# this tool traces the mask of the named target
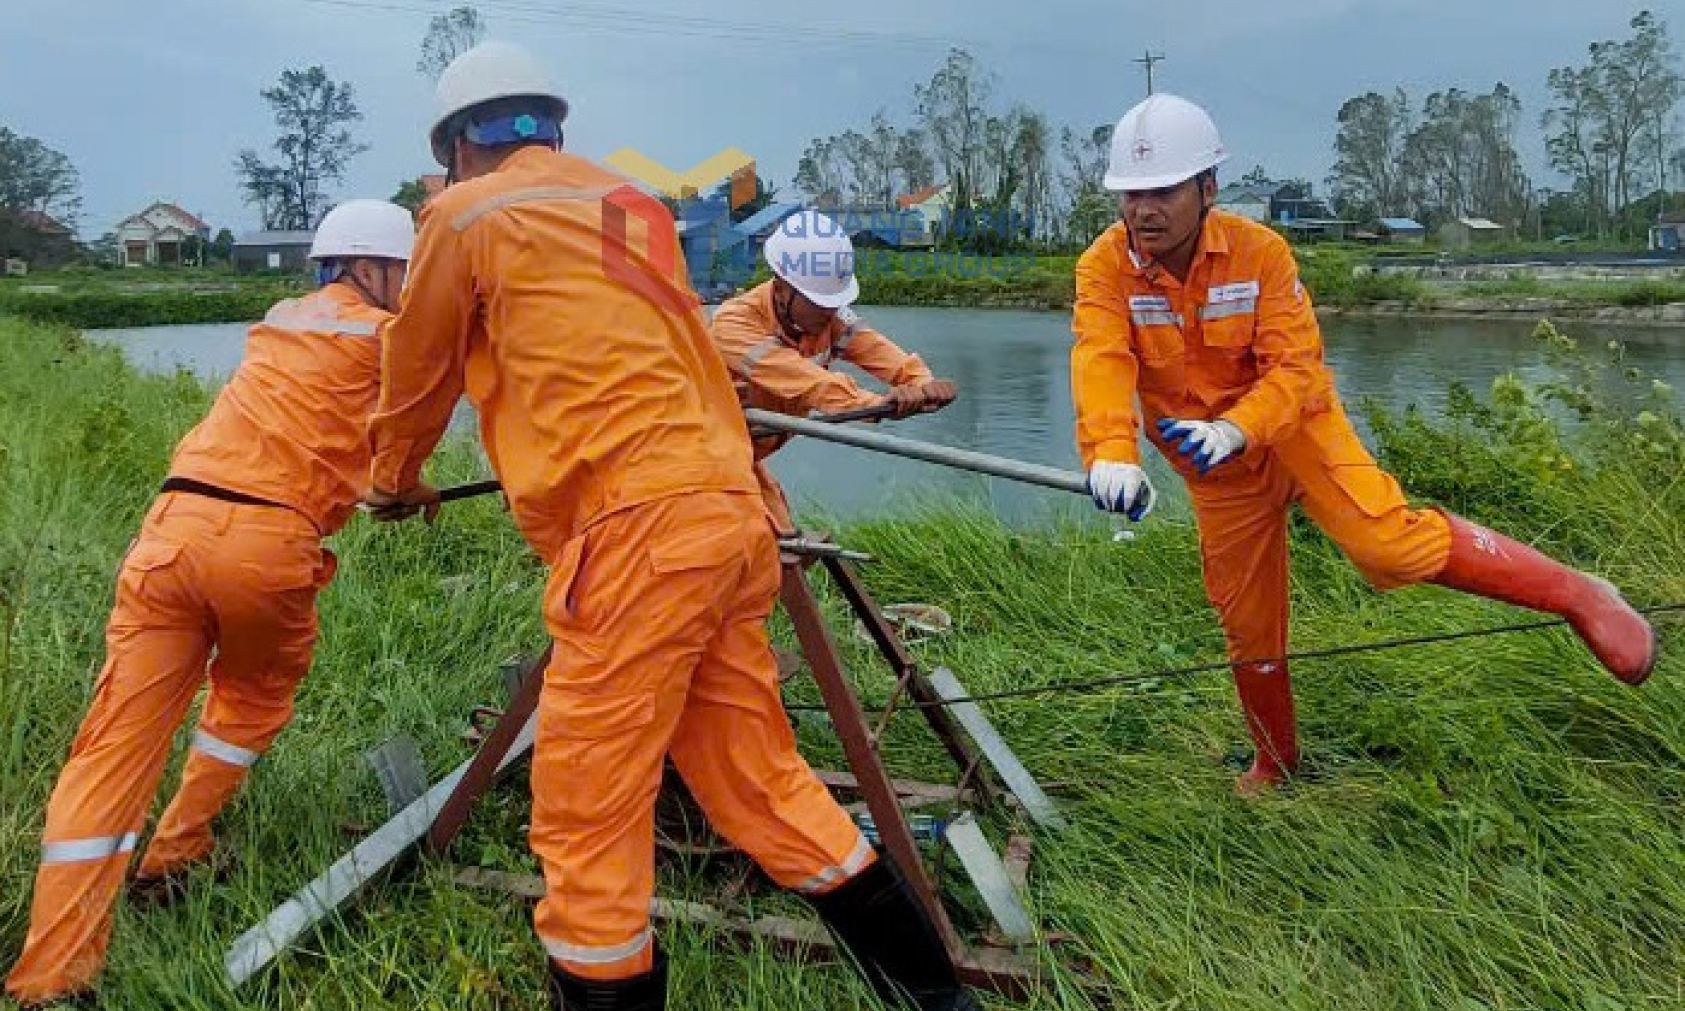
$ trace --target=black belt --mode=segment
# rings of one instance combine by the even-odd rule
[[[277,508],[288,508],[282,504],[187,478],[170,477],[161,486],[160,493],[179,493],[192,494],[232,503]]]

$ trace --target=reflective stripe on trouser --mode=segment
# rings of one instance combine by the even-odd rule
[[[536,931],[564,970],[585,979],[626,979],[651,968],[648,907],[654,891],[654,804],[668,753],[715,829],[756,860],[776,882],[791,888],[841,880],[841,869],[870,864],[860,832],[802,760],[782,705],[765,626],[781,579],[774,545],[761,504],[754,496],[705,493],[660,501],[614,513],[571,543],[554,565],[544,598],[547,623],[556,641],[555,659],[546,672],[532,772],[534,802],[531,843],[544,868],[548,890],[535,915]]]
[[[107,627],[105,660],[90,707],[48,805],[44,833],[44,858],[77,841],[124,836],[140,831],[167,761],[173,737],[205,679],[206,662],[214,646],[221,652],[212,668],[213,687],[202,725],[219,739],[256,752],[266,743],[240,732],[250,725],[274,721],[274,705],[256,714],[250,708],[262,685],[295,684],[308,660],[315,629],[313,600],[324,569],[313,526],[301,516],[287,510],[231,504],[192,496],[164,495],[156,502],[118,575],[115,605]],[[87,987],[102,965],[109,938],[112,908],[130,855],[120,847],[107,858],[43,863],[36,877],[29,929],[22,954],[7,980],[7,990],[18,999],[36,1001]],[[213,717],[230,712],[220,725]]]
[[[1396,480],[1379,467],[1358,439],[1342,409],[1337,404],[1329,410],[1308,416],[1254,465],[1252,454],[1219,468],[1204,478],[1191,478],[1189,487],[1199,527],[1205,582],[1209,598],[1222,618],[1231,658],[1250,659],[1279,656],[1286,652],[1288,619],[1287,512],[1295,502],[1336,543],[1373,586],[1384,589],[1426,581],[1439,573],[1449,555],[1450,533],[1445,519],[1435,510],[1411,510]]]

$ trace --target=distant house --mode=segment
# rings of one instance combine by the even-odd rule
[[[17,214],[18,223],[23,227],[45,238],[54,239],[69,239],[73,234],[73,230],[46,213],[36,210],[25,210]]]
[[[1336,220],[1335,216],[1326,203],[1321,199],[1308,196],[1285,196],[1279,192],[1271,200],[1271,220],[1278,223],[1291,222],[1306,220]]]
[[[78,254],[73,230],[49,215],[34,209],[15,211],[0,207],[0,260],[4,261],[4,271],[9,276],[21,276],[32,266],[38,268],[55,266],[74,261]]]
[[[1294,240],[1303,242],[1320,241],[1340,241],[1352,236],[1357,222],[1329,217],[1302,217],[1275,221],[1275,226]]]
[[[923,188],[897,198],[897,208],[903,211],[914,211],[920,214],[924,220],[926,229],[934,235],[941,227],[952,206],[951,190],[945,183]]]
[[[1685,212],[1663,212],[1658,214],[1657,221],[1649,229],[1648,249],[1676,253],[1685,252]]]
[[[1376,220],[1375,231],[1380,237],[1389,241],[1398,243],[1421,244],[1425,242],[1427,231],[1425,226],[1411,218],[1403,217],[1383,217]]]
[[[244,235],[233,243],[233,262],[236,272],[245,273],[264,270],[294,272],[305,272],[308,266],[308,253],[315,234],[311,231],[261,231]]]
[[[916,210],[887,210],[880,208],[856,207],[838,207],[824,211],[843,227],[857,248],[927,249],[934,245],[934,236],[924,215]]]
[[[1218,209],[1259,222],[1272,221],[1272,203],[1278,191],[1283,188],[1281,184],[1264,182],[1243,184],[1233,183],[1222,187],[1217,194],[1216,202]]]
[[[1449,248],[1465,249],[1477,245],[1500,241],[1506,237],[1508,231],[1501,225],[1483,217],[1461,217],[1440,226],[1439,234],[1442,242]]]
[[[209,241],[211,229],[204,221],[174,204],[160,201],[121,222],[116,229],[119,251],[119,263],[124,266],[178,266],[184,263],[185,246],[190,238],[197,238],[201,245]]]

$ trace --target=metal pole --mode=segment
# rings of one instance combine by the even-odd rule
[[[1087,496],[1089,491],[1086,477],[1080,472],[1064,470],[966,450],[962,450],[861,429],[840,427],[759,409],[745,409],[745,414],[752,425],[868,450]]]

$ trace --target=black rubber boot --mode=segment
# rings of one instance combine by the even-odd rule
[[[659,949],[655,952],[653,968],[645,974],[621,980],[605,981],[583,979],[565,971],[554,963],[550,963],[549,991],[552,1008],[556,1011],[665,1011],[666,1001],[667,961]]]
[[[959,982],[955,967],[932,920],[891,858],[883,854],[866,870],[829,893],[809,898],[830,930],[859,963],[874,991],[890,1006],[910,1006],[921,1011],[982,1011],[972,995]]]

